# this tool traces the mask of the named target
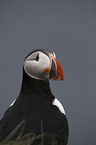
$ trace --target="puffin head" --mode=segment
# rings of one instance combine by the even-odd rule
[[[35,50],[30,53],[29,54],[25,59],[24,62],[24,70],[27,74],[28,75],[33,78],[43,80],[49,79],[54,80],[61,80],[65,79],[63,77],[63,71],[61,66],[57,60],[56,61],[56,56],[54,52],[44,49],[37,49]]]

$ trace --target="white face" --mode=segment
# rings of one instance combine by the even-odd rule
[[[49,57],[45,54],[42,52],[39,51],[35,52],[26,58],[24,62],[24,69],[27,74],[32,77],[36,79],[48,79],[49,77],[49,72],[46,73],[45,70],[49,68],[50,71],[51,67],[51,62]]]

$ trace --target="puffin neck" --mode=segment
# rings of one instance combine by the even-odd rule
[[[26,73],[24,70],[24,67],[23,70],[23,78],[22,83],[21,92],[31,91],[32,93],[37,92],[35,93],[40,93],[45,94],[45,92],[48,94],[52,94],[50,89],[49,80],[40,80],[32,78],[28,75]]]

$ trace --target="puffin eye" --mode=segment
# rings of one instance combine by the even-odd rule
[[[39,53],[38,53],[35,59],[37,62],[39,59]]]

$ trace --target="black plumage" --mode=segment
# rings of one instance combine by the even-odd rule
[[[60,111],[57,106],[52,105],[53,102],[55,98],[51,92],[49,84],[49,80],[43,80],[35,79],[27,75],[23,68],[23,77],[21,89],[20,93],[18,97],[13,106],[9,107],[9,108],[5,113],[0,123],[0,141],[2,141],[24,118],[25,122],[25,126],[24,133],[34,132],[36,135],[41,134],[41,121],[43,125],[43,132],[49,134],[56,134],[59,144],[65,145],[67,144],[68,136],[68,124],[66,116],[60,112]],[[48,140],[45,144],[47,145],[48,144]]]

